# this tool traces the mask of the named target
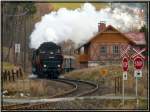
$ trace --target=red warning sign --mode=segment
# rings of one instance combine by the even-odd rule
[[[126,71],[128,70],[128,58],[127,57],[123,57],[122,64],[123,70]]]
[[[134,67],[137,69],[142,69],[144,65],[144,61],[142,57],[138,56],[137,55],[134,59]]]

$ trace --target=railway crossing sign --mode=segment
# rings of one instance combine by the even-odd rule
[[[122,63],[123,71],[127,71],[128,69],[128,59],[125,55],[125,57],[123,57]]]
[[[141,58],[143,57],[137,56],[134,58],[134,67],[139,70],[141,70],[143,68],[144,64],[144,60]]]
[[[127,80],[127,72],[125,72],[127,71],[123,72],[123,80]]]
[[[133,48],[133,49],[136,53],[131,56],[131,58],[133,61],[135,70],[134,71],[134,76],[136,79],[135,94],[137,98],[137,106],[138,104],[138,78],[139,80],[142,76],[142,69],[144,65],[145,56],[142,55],[142,51],[143,53],[146,49],[147,48],[140,49],[142,50],[138,49]]]
[[[129,44],[126,48],[122,48],[121,57],[127,56],[128,57],[129,57],[128,52],[130,48]]]
[[[124,50],[122,47],[123,52],[121,52],[122,61],[123,75],[123,80],[127,80],[127,76],[128,66],[128,59],[129,57],[128,52],[130,48],[129,44]]]
[[[134,77],[138,78],[142,77],[142,70],[135,70],[134,73]]]
[[[142,69],[144,65],[144,60],[141,58],[143,57],[137,56],[134,58],[134,66],[135,68],[134,73],[134,77],[138,78],[142,77]]]
[[[139,56],[143,58],[144,60],[145,58],[146,57],[142,55],[142,52],[146,51],[146,48],[141,49],[141,50],[133,48],[133,49],[136,53],[130,57],[132,58],[130,59],[133,59],[137,56]]]
[[[131,56],[131,59],[133,59],[134,67],[135,68],[134,72],[134,76],[137,78],[142,77],[142,69],[144,66],[144,62],[145,56],[142,55],[142,51],[143,52],[147,49],[145,48],[141,49],[141,50],[133,48],[133,49],[136,53]]]
[[[129,45],[124,49],[123,47],[122,50],[121,54],[122,60],[122,64],[123,72],[123,76],[122,81],[123,79],[122,89],[123,103],[124,106],[124,80],[127,80],[127,76],[128,64],[128,59],[129,57],[128,52],[130,48],[130,45]]]

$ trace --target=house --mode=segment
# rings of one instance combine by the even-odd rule
[[[98,33],[91,38],[88,42],[81,46],[77,49],[78,55],[78,61],[80,65],[80,68],[83,68],[92,66],[96,66],[100,64],[113,63],[120,63],[120,52],[124,47],[128,46],[128,45],[137,47],[142,46],[146,44],[145,40],[144,33],[138,32],[133,32],[123,33],[118,30],[111,25],[110,25],[106,27],[106,25],[104,22],[100,22],[98,26]]]

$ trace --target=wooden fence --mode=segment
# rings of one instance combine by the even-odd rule
[[[122,77],[120,76],[116,76],[118,77],[114,77],[114,82],[115,94],[120,93],[121,95],[122,91]]]
[[[2,73],[1,78],[2,82],[13,82],[17,80],[18,79],[23,78],[23,73],[21,68],[20,68],[16,70],[12,69],[13,70],[6,70],[2,71]]]

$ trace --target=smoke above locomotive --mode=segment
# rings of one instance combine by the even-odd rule
[[[98,30],[98,23],[101,21],[105,21],[107,25],[111,24],[112,25],[121,31],[126,32],[131,31],[132,28],[136,28],[139,29],[145,24],[145,20],[142,14],[146,11],[140,7],[139,6],[140,2],[138,5],[133,3],[132,4],[131,6],[126,4],[115,4],[111,6],[113,7],[107,7],[100,10],[96,10],[96,9],[93,5],[89,3],[84,3],[81,7],[74,10],[67,9],[65,8],[61,8],[57,11],[53,11],[48,14],[44,15],[41,20],[41,21],[35,24],[35,28],[30,36],[30,47],[33,48],[37,48],[39,47],[41,43],[51,41],[57,43],[68,40],[69,39],[73,41],[75,43],[76,47],[80,44],[82,44],[89,40]]]

